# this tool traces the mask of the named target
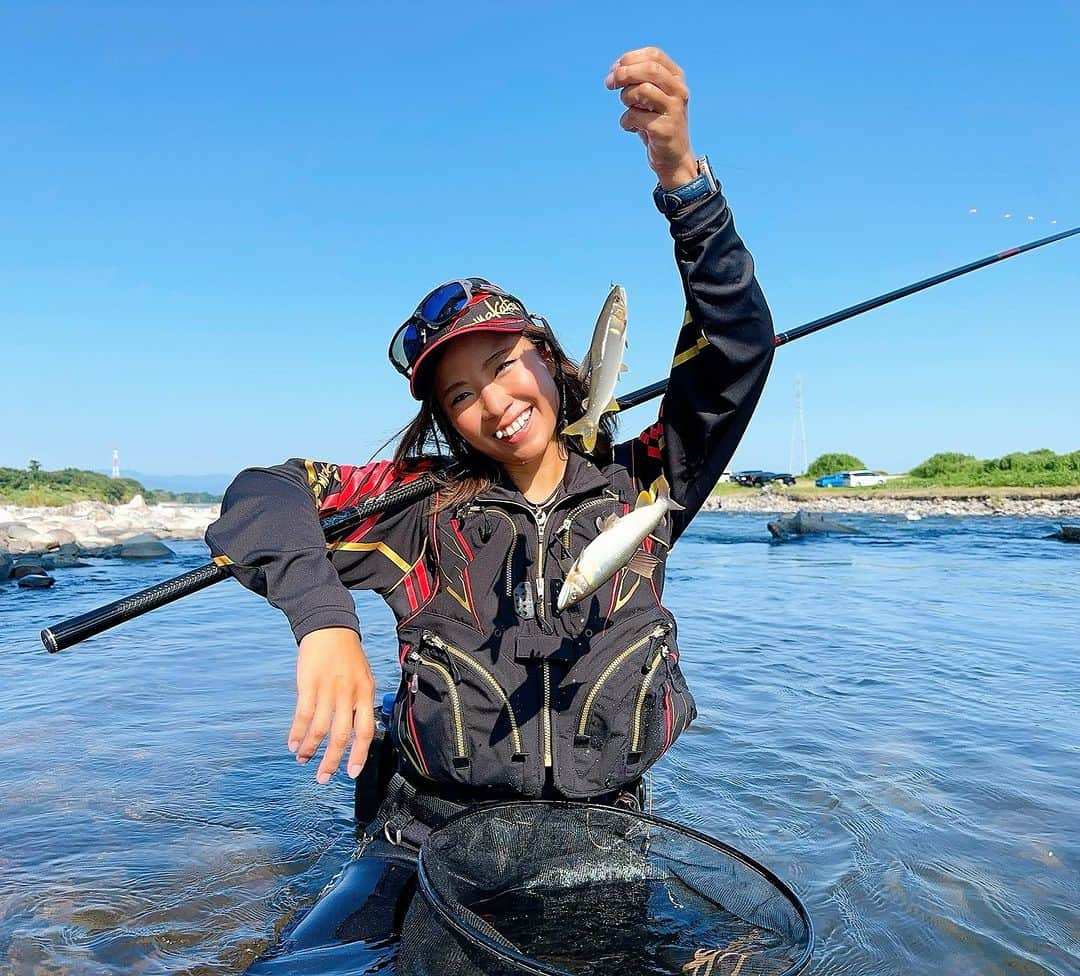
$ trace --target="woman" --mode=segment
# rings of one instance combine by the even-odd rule
[[[521,300],[480,278],[451,282],[428,295],[394,337],[390,358],[422,405],[392,461],[354,467],[299,460],[241,473],[227,493],[221,518],[206,533],[216,560],[286,613],[299,644],[297,708],[287,740],[300,762],[309,761],[329,735],[316,778],[327,783],[352,740],[347,773],[359,774],[372,737],[373,685],[349,588],[377,589],[396,614],[402,674],[390,725],[401,773],[414,789],[464,802],[502,796],[612,800],[633,787],[697,714],[678,662],[675,622],[661,602],[666,554],[704,501],[735,450],[761,393],[773,354],[771,320],[752,265],[705,159],[694,158],[687,132],[687,91],[682,72],[663,52],[647,47],[619,57],[605,81],[628,106],[620,125],[641,135],[658,182],[654,200],[669,219],[687,302],[659,420],[636,438],[614,445],[603,436],[591,455],[560,432],[581,414],[582,386],[543,320],[530,316]],[[557,613],[556,596],[566,572],[607,516],[624,514],[663,474],[678,505],[643,544],[645,555],[580,603]],[[373,516],[342,543],[325,544],[317,517],[364,500],[433,469],[432,448],[456,462],[437,494],[392,515]]]

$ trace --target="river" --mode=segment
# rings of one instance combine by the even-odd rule
[[[701,716],[653,772],[655,813],[701,829],[749,853],[789,882],[805,900],[818,932],[813,974],[1067,975],[1080,969],[1080,547],[1042,538],[1057,526],[1040,519],[844,516],[862,534],[771,542],[761,514],[702,513],[670,557],[666,600],[679,618],[683,661]],[[44,653],[35,636],[41,627],[207,561],[201,543],[175,543],[176,560],[147,564],[100,561],[90,569],[59,571],[54,589],[36,592],[0,585],[0,971],[16,974],[239,973],[303,913],[349,858],[355,843],[351,783],[340,775],[325,789],[284,750],[292,699],[293,642],[281,614],[229,581],[55,656]],[[382,692],[396,682],[390,614],[371,594],[357,594],[367,646]],[[325,972],[343,975],[351,965],[328,955]]]

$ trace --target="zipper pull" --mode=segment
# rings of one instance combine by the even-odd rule
[[[414,673],[409,683],[409,690],[414,695],[418,693],[419,683],[418,673]]]
[[[665,644],[661,644],[655,655],[648,659],[641,669],[641,674],[646,675],[657,667],[670,655],[670,648]]]
[[[433,632],[424,630],[422,634],[422,641],[432,647],[440,651],[447,664],[455,685],[460,685],[462,678],[455,657],[446,641]]]

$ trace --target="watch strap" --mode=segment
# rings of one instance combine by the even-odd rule
[[[658,183],[653,192],[654,203],[659,211],[666,216],[670,216],[716,192],[719,188],[706,155],[697,158],[698,171],[699,175],[696,179],[677,187],[665,189]]]

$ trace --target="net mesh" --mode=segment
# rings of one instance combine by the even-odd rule
[[[515,974],[571,974],[575,976],[610,974],[688,974],[692,976],[780,976],[799,972],[809,960],[813,932],[803,906],[785,884],[740,852],[684,827],[651,816],[603,806],[529,801],[476,808],[431,834],[421,851],[418,866],[419,889],[403,926],[397,966],[405,976],[495,976]]]

